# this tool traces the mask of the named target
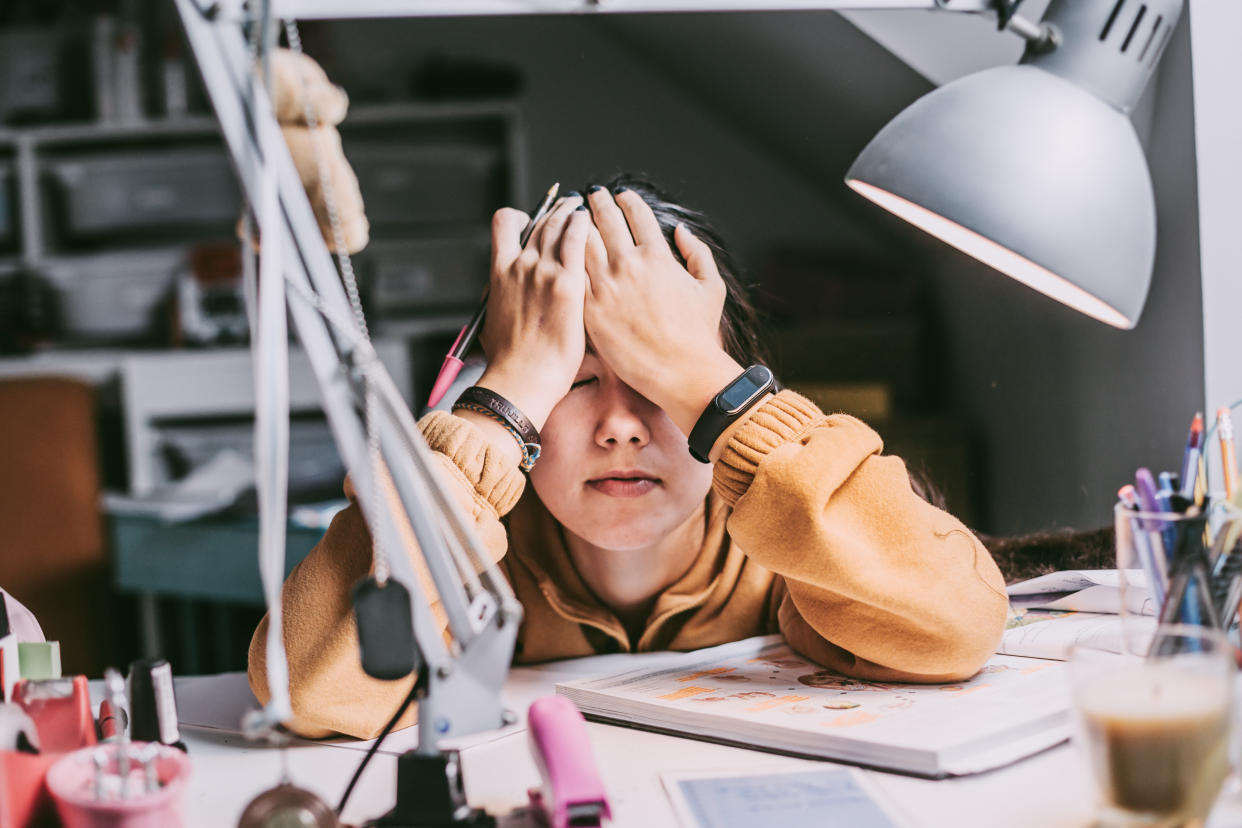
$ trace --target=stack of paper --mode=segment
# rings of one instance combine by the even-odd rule
[[[1073,570],[1054,573],[1012,585],[1008,589],[1013,610],[998,653],[1038,658],[1066,660],[1075,645],[1086,645],[1121,653],[1123,645],[1123,630],[1141,644],[1154,634],[1157,610],[1144,573],[1139,570],[1125,570],[1124,601],[1121,577],[1118,570]],[[1123,602],[1127,614],[1122,614]]]

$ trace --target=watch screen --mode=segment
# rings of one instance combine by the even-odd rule
[[[769,373],[763,366],[755,366],[750,369],[720,394],[719,401],[720,407],[727,412],[731,412],[741,407],[767,384]]]

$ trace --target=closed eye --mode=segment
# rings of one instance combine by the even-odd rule
[[[572,391],[596,381],[597,377],[589,377],[572,383],[570,390]]]

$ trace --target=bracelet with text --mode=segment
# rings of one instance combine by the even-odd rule
[[[523,471],[529,471],[539,457],[541,449],[539,432],[519,409],[502,396],[488,389],[476,385],[465,390],[453,405],[452,410],[464,409],[479,413],[499,423],[509,431],[517,441],[523,457],[521,467]]]

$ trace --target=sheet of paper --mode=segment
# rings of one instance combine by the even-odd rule
[[[254,486],[255,470],[251,461],[232,449],[225,449],[185,477],[144,496],[134,496],[116,493],[106,493],[103,497],[105,508],[110,514],[156,518],[168,523],[186,522],[223,510],[233,504],[241,494]]]
[[[1070,648],[1078,644],[1088,644],[1113,652],[1121,652],[1123,623],[1144,641],[1154,633],[1157,619],[1152,616],[1126,618],[1113,614],[1048,612],[1029,612],[1018,618],[1012,619],[996,652],[1011,655],[1045,659],[1068,660]]]
[[[1094,585],[1051,601],[1037,604],[1029,608],[1096,613],[1119,614],[1123,603],[1121,591],[1118,587],[1103,585]],[[1131,614],[1153,616],[1157,615],[1158,609],[1149,589],[1145,586],[1132,586],[1126,589],[1124,602],[1126,610]]]
[[[680,823],[686,828],[767,828],[774,825],[813,825],[819,828],[900,828],[907,824],[859,772],[843,769],[824,769],[773,773],[734,773],[708,772],[663,774],[662,780]]]
[[[1119,569],[1106,570],[1070,570],[1057,572],[1024,581],[1007,587],[1007,593],[1011,596],[1017,596],[1050,593],[1061,593],[1074,592],[1094,586],[1104,586],[1120,589]],[[1146,575],[1142,570],[1125,570],[1127,585],[1145,589],[1149,587]]]

